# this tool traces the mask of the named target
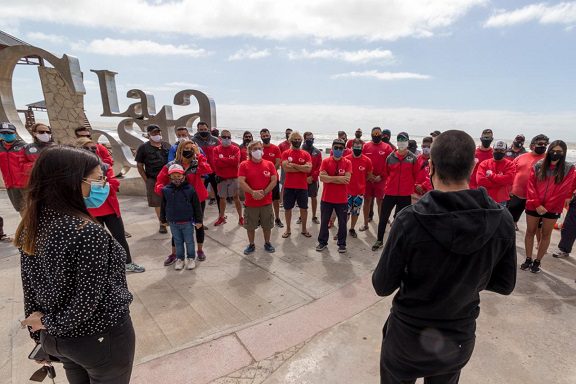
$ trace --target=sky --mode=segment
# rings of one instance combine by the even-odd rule
[[[103,117],[97,78],[89,69],[105,69],[117,72],[116,81],[122,111],[133,101],[124,97],[128,90],[135,88],[149,91],[155,95],[157,112],[165,104],[171,105],[174,93],[186,88],[202,90],[215,100],[218,127],[258,130],[263,127],[280,131],[288,128],[327,133],[345,129],[350,134],[358,127],[368,130],[374,125],[423,136],[433,130],[464,129],[476,138],[484,128],[493,128],[496,138],[513,138],[518,132],[529,136],[544,132],[552,138],[576,143],[576,107],[574,100],[576,79],[576,1],[462,0],[214,0],[201,2],[190,0],[149,1],[139,0],[60,0],[46,1],[24,0],[0,0],[0,29],[57,55],[69,54],[79,58],[86,85],[85,109],[93,125],[114,125],[118,120]],[[14,74],[15,99],[19,107],[43,98],[36,69],[19,65]],[[175,117],[197,111],[196,107],[176,107]]]

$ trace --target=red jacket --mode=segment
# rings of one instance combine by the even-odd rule
[[[117,197],[117,193],[119,189],[120,184],[117,178],[115,177],[113,169],[109,164],[104,163],[103,162],[101,166],[110,186],[110,191],[108,196],[103,205],[97,208],[88,208],[88,212],[94,217],[99,217],[114,214],[118,217],[121,216],[118,198]]]
[[[240,151],[239,147],[233,145],[227,146],[220,145],[215,147],[213,151],[214,170],[216,175],[224,179],[237,178],[238,176],[238,169],[240,162]]]
[[[395,151],[387,158],[384,171],[386,178],[385,194],[393,196],[409,196],[413,193],[415,182],[419,172],[418,164],[416,156],[412,153],[408,152],[403,156],[399,155],[398,151]]]
[[[542,206],[549,212],[559,214],[563,211],[565,200],[571,197],[574,192],[574,180],[576,176],[574,166],[570,163],[565,163],[565,175],[564,179],[560,184],[556,184],[553,176],[548,176],[542,181],[537,179],[536,174],[538,170],[542,167],[543,161],[541,160],[535,164],[531,172],[528,183],[526,207],[527,210],[535,211],[537,207]]]
[[[27,144],[21,140],[16,140],[7,148],[5,147],[6,143],[0,141],[0,171],[1,171],[5,186],[7,189],[18,188],[24,188],[28,185],[30,167],[25,165],[28,163],[27,156]]]
[[[104,145],[97,143],[96,144],[96,153],[99,158],[105,163],[111,166],[115,165],[114,164],[114,161],[108,150]]]
[[[425,193],[433,189],[430,181],[429,170],[429,158],[425,158],[424,156],[420,155],[417,159],[417,163],[418,173],[416,177],[415,183],[415,187],[418,185],[422,188],[424,193]],[[415,190],[413,190],[417,193],[415,188]]]
[[[497,161],[492,158],[484,161],[480,163],[477,170],[476,177],[478,187],[485,187],[489,195],[495,202],[500,203],[510,200],[510,194],[516,171],[513,161],[505,158],[501,160]],[[488,177],[487,173],[488,169],[492,172]]]
[[[205,201],[208,197],[208,193],[203,180],[202,176],[214,173],[208,162],[205,156],[201,154],[197,156],[198,164],[197,170],[193,171],[188,168],[186,171],[187,182],[194,188],[200,202]],[[177,162],[173,161],[164,166],[157,177],[155,187],[155,193],[160,196],[163,196],[162,190],[170,181],[168,174],[169,167]]]

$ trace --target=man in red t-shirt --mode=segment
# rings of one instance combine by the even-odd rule
[[[287,150],[289,150],[291,147],[289,140],[290,135],[292,134],[293,130],[289,128],[288,127],[285,131],[285,136],[286,140],[278,144],[278,148],[279,148],[281,154]],[[280,171],[280,178],[279,182],[280,188],[280,201],[282,201],[283,203],[284,197],[284,188],[285,172],[283,168],[281,168]]]
[[[364,142],[365,141],[361,140],[362,135],[362,131],[361,128],[358,128],[355,132],[355,138],[347,141],[346,146],[347,149],[352,149],[354,143],[357,142],[361,143],[363,146]]]
[[[344,157],[351,162],[352,168],[352,173],[350,182],[347,186],[348,202],[348,212],[351,220],[349,232],[350,236],[356,239],[357,235],[355,227],[359,217],[365,193],[367,180],[371,180],[373,178],[372,169],[373,169],[372,162],[368,157],[362,154],[363,143],[357,140],[352,147],[353,154]],[[364,212],[364,225],[368,225],[368,212]]]
[[[277,171],[274,163],[263,159],[264,153],[262,144],[258,141],[253,141],[247,146],[248,156],[248,160],[241,163],[238,172],[238,176],[240,188],[245,192],[244,226],[248,233],[249,244],[243,253],[247,255],[255,252],[255,231],[258,226],[262,227],[265,242],[263,247],[267,252],[271,253],[275,252],[275,248],[270,244],[271,230],[274,226],[274,218],[272,206],[272,192],[277,183]]]
[[[311,157],[308,153],[300,148],[302,144],[302,135],[297,132],[293,132],[289,138],[291,145],[291,149],[284,151],[281,158],[282,162],[282,167],[286,174],[283,191],[284,192],[283,201],[285,212],[286,230],[282,237],[287,239],[291,234],[291,226],[292,210],[297,202],[300,209],[301,227],[301,233],[306,237],[312,237],[306,228],[307,220],[308,198],[307,192],[308,188],[307,177],[312,168]]]
[[[493,158],[493,150],[491,146],[493,139],[493,133],[491,129],[485,129],[482,133],[480,140],[481,140],[481,146],[477,147],[475,154],[475,166],[472,172],[470,182],[470,189],[477,189],[478,186],[477,181],[477,173],[479,164],[485,160]]]
[[[337,139],[332,142],[332,155],[322,161],[319,178],[323,183],[323,190],[320,207],[321,217],[320,231],[318,237],[318,244],[316,247],[316,251],[320,252],[327,248],[329,236],[329,232],[328,225],[332,214],[334,211],[338,219],[338,233],[337,237],[338,253],[346,253],[346,238],[347,234],[346,227],[348,201],[347,186],[350,181],[352,170],[352,165],[350,161],[343,157],[345,146],[345,140]]]
[[[312,211],[312,222],[316,224],[321,224],[316,215],[318,202],[317,196],[319,189],[319,174],[322,161],[322,152],[314,146],[314,136],[312,132],[304,132],[304,143],[302,148],[310,154],[312,161],[312,169],[307,178],[308,186],[308,197],[310,198]]]
[[[213,151],[213,155],[214,167],[217,178],[217,193],[219,197],[219,219],[213,224],[216,226],[226,223],[225,208],[226,210],[226,199],[230,197],[234,199],[234,203],[239,217],[239,225],[243,226],[244,222],[242,214],[242,206],[239,198],[238,173],[238,169],[240,162],[240,151],[239,147],[232,145],[231,134],[228,130],[221,130],[221,136],[222,144],[215,147]]]
[[[281,152],[278,146],[270,143],[271,139],[271,135],[269,130],[266,128],[260,129],[260,137],[262,141],[263,145],[263,159],[267,160],[273,163],[277,172],[280,167],[281,159]],[[275,218],[275,223],[277,227],[282,228],[284,227],[279,215],[280,201],[280,192],[279,183],[276,183],[272,191],[272,196],[273,206]]]

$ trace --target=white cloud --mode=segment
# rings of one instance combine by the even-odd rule
[[[16,1],[2,1],[2,16],[25,22],[34,21],[78,26],[84,28],[106,28],[130,32],[141,31],[148,33],[162,32],[175,33],[211,38],[238,36],[250,36],[263,38],[282,39],[292,37],[309,37],[327,40],[353,38],[361,38],[369,40],[393,40],[404,37],[424,37],[431,36],[454,23],[475,7],[486,5],[490,0],[436,0],[432,1],[412,0],[296,0],[286,1],[252,0],[241,1],[215,0],[203,2],[192,0],[157,2],[138,0],[94,0],[57,1],[20,0]]]
[[[562,2],[554,5],[550,5],[546,3],[533,4],[511,11],[499,11],[485,22],[485,27],[503,27],[531,22],[537,22],[541,24],[571,24],[576,23],[576,2]]]
[[[394,56],[390,50],[375,49],[373,50],[343,51],[335,49],[326,49],[311,51],[304,49],[298,52],[292,51],[288,53],[289,60],[316,59],[322,59],[339,60],[354,63],[366,63],[374,60],[389,62],[393,61]]]
[[[338,74],[331,76],[332,79],[351,78],[370,78],[384,81],[399,80],[405,80],[410,79],[423,80],[430,79],[432,76],[415,73],[407,72],[381,72],[374,70],[367,71],[357,72],[356,71],[345,73]]]
[[[64,36],[51,34],[47,34],[40,32],[31,32],[27,33],[27,38],[32,40],[37,41],[47,42],[55,44],[62,44],[66,42],[67,38]]]
[[[188,45],[183,45],[163,44],[148,40],[130,40],[106,38],[104,39],[97,39],[90,42],[78,42],[72,44],[72,48],[76,50],[86,52],[104,55],[121,56],[156,55],[175,55],[186,56],[196,58],[205,56],[211,54],[204,49],[192,47]]]
[[[118,85],[117,89],[123,89],[127,90],[132,89],[138,89],[149,92],[177,92],[186,89],[200,89],[205,88],[199,84],[193,83],[176,81],[157,85],[147,85],[139,83],[130,83],[122,84]]]
[[[270,56],[271,52],[267,49],[261,50],[254,48],[248,48],[244,49],[241,49],[237,51],[228,58],[229,61],[252,60],[264,58]]]

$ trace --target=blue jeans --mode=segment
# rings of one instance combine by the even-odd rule
[[[172,222],[169,223],[171,231],[174,241],[176,252],[176,258],[183,260],[184,258],[184,242],[186,245],[186,254],[187,258],[191,259],[195,259],[196,255],[195,253],[194,230],[194,226],[192,222],[181,224]]]

